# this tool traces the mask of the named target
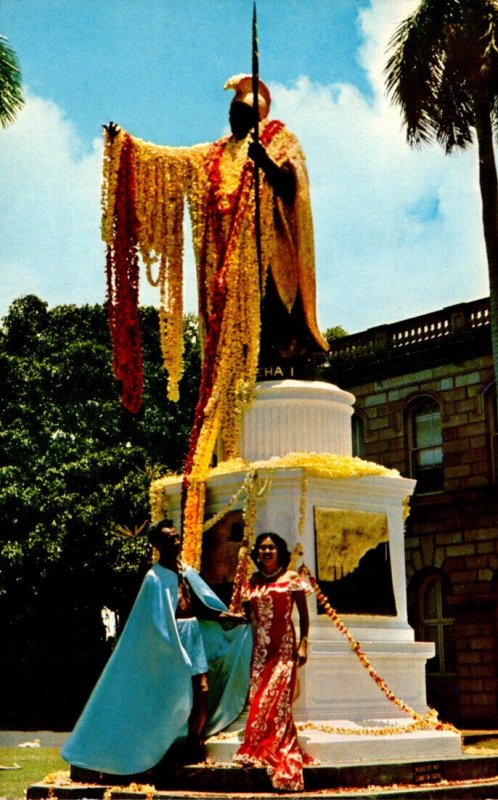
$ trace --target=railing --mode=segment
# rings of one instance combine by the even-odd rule
[[[365,358],[402,350],[414,349],[424,343],[433,342],[481,328],[489,326],[489,297],[475,301],[451,306],[438,311],[388,325],[379,326],[359,333],[332,340],[329,356],[331,361],[349,359]]]

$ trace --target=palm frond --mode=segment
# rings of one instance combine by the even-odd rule
[[[13,121],[17,113],[22,107],[24,103],[24,98],[22,88],[22,83],[21,72],[18,60],[16,54],[7,43],[6,37],[0,35],[0,125],[4,127]]]
[[[493,99],[498,92],[498,3],[494,0],[484,0],[484,12],[481,17],[482,31],[480,38],[480,54],[479,72],[476,79],[482,86],[488,97],[491,105]]]
[[[429,2],[422,2],[417,10],[398,27],[388,44],[388,51],[392,52],[385,69],[387,94],[391,96],[392,101],[401,108],[409,142],[413,144],[419,144],[434,137],[435,133],[432,118],[432,111],[444,70],[445,52],[441,42],[444,39],[441,20],[432,18],[428,11]],[[442,7],[446,3],[442,0]]]
[[[401,109],[409,143],[416,146],[435,138],[449,153],[455,148],[465,148],[472,142],[476,103],[485,103],[491,109],[496,108],[495,98],[498,93],[498,0],[421,0],[417,10],[400,25],[389,42],[390,57],[385,68],[387,93]]]
[[[140,536],[144,531],[148,524],[148,520],[146,520],[142,523],[134,526],[133,532],[128,525],[115,524],[115,529],[111,533],[115,536],[122,538],[129,538],[134,539]]]
[[[455,149],[465,149],[473,140],[473,128],[475,117],[473,98],[469,90],[465,76],[458,72],[458,67],[448,59],[446,63],[440,86],[435,108],[434,121],[436,132],[436,138],[439,144],[444,147],[446,153],[450,153]]]

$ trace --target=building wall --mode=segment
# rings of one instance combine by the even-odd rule
[[[484,300],[476,304],[467,304],[340,340],[332,352],[333,381],[356,395],[355,410],[363,422],[364,458],[398,469],[402,475],[414,477],[410,455],[413,444],[412,414],[418,403],[429,397],[441,411],[442,483],[437,491],[415,492],[406,532],[406,561],[410,618],[419,639],[434,637],[443,653],[438,667],[435,661],[428,669],[428,700],[448,719],[459,724],[496,726],[498,720],[497,605],[496,578],[498,571],[498,521],[496,473],[496,433],[490,399],[494,386],[490,339],[485,314],[477,326],[471,322],[476,308],[487,308]],[[392,343],[399,340],[399,329],[423,332],[401,351]],[[429,319],[436,328],[441,319],[450,321],[441,335],[424,336]],[[439,612],[431,617],[434,606]]]

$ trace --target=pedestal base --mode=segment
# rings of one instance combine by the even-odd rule
[[[420,760],[427,759],[434,761],[450,758],[457,758],[462,755],[461,736],[456,732],[430,730],[403,732],[402,728],[407,722],[400,723],[400,719],[366,720],[363,726],[348,720],[335,720],[329,721],[315,721],[309,724],[316,727],[299,732],[299,741],[304,750],[319,761],[321,766],[367,764]],[[230,764],[236,750],[242,742],[244,726],[237,728],[235,722],[233,733],[225,732],[221,740],[208,740],[207,747],[208,758],[219,764]],[[362,728],[377,726],[399,732],[380,735],[362,733]],[[352,734],[327,732],[326,727],[351,729]]]
[[[390,701],[386,697],[353,652],[347,642],[343,639],[333,642],[310,639],[310,652],[306,668],[298,670],[299,691],[293,706],[294,717],[298,722],[311,719],[334,720],[328,724],[339,725],[336,720],[348,719],[362,725],[368,724],[364,720],[379,719],[396,719],[404,725],[407,720],[406,714]],[[427,706],[424,676],[426,660],[433,654],[433,643],[388,641],[374,642],[361,639],[361,647],[377,675],[381,676],[395,696],[416,712],[423,715],[427,712]]]

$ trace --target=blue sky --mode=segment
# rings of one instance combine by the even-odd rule
[[[104,252],[99,235],[99,197],[102,123],[112,118],[132,133],[157,143],[175,145],[214,140],[227,130],[228,97],[223,82],[234,73],[251,71],[251,0],[0,0],[0,29],[20,57],[27,94],[26,107],[12,126],[0,132],[0,317],[21,294],[36,293],[51,305],[104,301]],[[476,150],[447,158],[437,145],[414,152],[406,144],[399,114],[386,99],[382,75],[387,44],[396,25],[416,6],[415,0],[258,0],[261,77],[269,84],[273,98],[272,115],[285,121],[300,139],[306,154],[311,183],[316,249],[319,321],[322,329],[337,324],[353,332],[487,295],[487,272],[481,231]],[[196,294],[191,252],[186,251],[186,310],[196,310]],[[143,285],[143,302],[157,302],[153,290]]]

